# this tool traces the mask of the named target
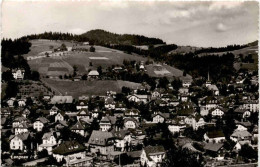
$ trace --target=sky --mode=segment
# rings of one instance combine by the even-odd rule
[[[201,2],[151,1],[52,1],[47,0],[43,1],[25,1],[21,2],[15,1],[2,1],[2,37],[9,38],[17,38],[26,35],[41,33],[46,31],[61,32],[68,32],[76,34],[80,34],[95,29],[103,29],[115,33],[124,34],[122,33],[143,35],[145,36],[160,38],[168,44],[186,45],[204,47],[218,47],[233,44],[244,44],[258,40],[258,23],[259,9],[258,2],[228,1]]]

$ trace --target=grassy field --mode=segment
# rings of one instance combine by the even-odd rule
[[[99,46],[94,46],[96,50],[95,52],[89,52],[71,51],[68,55],[56,57],[49,57],[27,61],[32,69],[38,71],[43,75],[46,75],[48,72],[50,67],[54,67],[67,68],[70,74],[73,70],[72,66],[76,65],[78,68],[80,74],[84,74],[88,72],[89,69],[97,69],[98,66],[100,66],[104,69],[113,65],[123,65],[123,60],[127,60],[146,61],[147,58],[134,54],[130,55],[120,51]],[[41,41],[33,40],[31,50],[25,57],[30,56],[37,55],[45,51],[50,51],[49,46],[59,47],[63,42],[67,46],[74,46],[74,48],[82,48],[89,49],[90,46],[86,45],[78,45],[69,42],[45,40]],[[89,65],[91,61],[92,66]],[[63,70],[62,69],[61,74]]]
[[[187,74],[184,78],[183,73],[184,72],[180,70],[171,66],[163,64],[164,65],[158,64],[151,64],[146,66],[147,72],[148,75],[154,77],[180,77],[180,79],[184,80],[188,79],[192,79],[193,78],[189,75]]]
[[[105,95],[107,91],[110,91],[121,92],[122,87],[124,86],[135,89],[141,87],[141,84],[132,82],[124,81],[101,80],[89,81],[75,81],[56,80],[48,79],[44,78],[43,81],[45,83],[54,90],[54,91],[63,95],[71,95],[76,98],[77,97],[83,95]]]

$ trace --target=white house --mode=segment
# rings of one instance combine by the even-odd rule
[[[244,105],[242,105],[244,109],[248,109],[252,112],[259,112],[259,104],[258,100],[247,100],[242,104]]]
[[[163,113],[159,112],[157,113],[156,111],[156,113],[152,115],[153,123],[162,123],[168,119],[169,119],[170,115],[169,113]]]
[[[55,117],[55,122],[60,121],[64,121],[64,117],[65,113],[63,112],[58,112],[58,113]]]
[[[180,133],[180,131],[185,129],[186,127],[185,122],[182,120],[174,119],[176,120],[172,120],[172,121],[168,126],[169,131],[174,134],[176,133]]]
[[[136,119],[134,118],[125,118],[124,121],[124,127],[128,129],[134,129],[138,127],[138,123]]]
[[[15,132],[15,135],[19,135],[17,134],[28,132],[29,125],[25,122],[22,123],[18,125],[18,126],[14,128]]]
[[[28,133],[20,133],[22,134],[12,135],[11,135],[9,139],[10,141],[10,149],[12,150],[16,150],[27,151],[28,147],[27,149],[28,145],[30,146],[31,145],[25,142],[28,141],[28,140],[30,136],[30,134]]]
[[[148,167],[152,167],[159,166],[161,162],[162,162],[165,157],[166,152],[164,148],[162,147],[164,146],[149,146],[145,147],[142,151],[141,156],[141,166],[145,166],[146,165]]]
[[[210,110],[212,116],[215,117],[222,117],[227,111],[228,110],[222,107],[218,107],[220,106],[217,107]]]
[[[54,134],[54,132],[48,132],[44,134],[42,138],[42,145],[41,143],[38,147],[38,151],[43,151],[41,150],[45,149],[47,150],[49,155],[53,154],[52,153],[52,151],[55,145],[56,146],[57,144],[57,140]]]
[[[50,121],[48,120],[44,117],[40,117],[38,118],[37,118],[35,122],[33,124],[33,128],[37,130],[38,132],[41,131],[42,131],[43,127]]]
[[[24,75],[25,71],[24,69],[13,69],[12,72],[14,79],[19,80],[23,80],[24,79]]]
[[[58,114],[56,113],[60,110],[54,105],[50,110],[50,113],[48,114],[53,115]]]

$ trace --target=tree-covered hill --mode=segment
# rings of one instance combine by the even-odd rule
[[[92,30],[85,33],[81,35],[82,37],[87,38],[95,43],[100,44],[112,44],[131,45],[147,45],[162,44],[166,44],[161,39],[155,38],[150,38],[140,35],[136,35],[124,34],[122,35],[105,31],[106,30],[95,29],[97,30]]]

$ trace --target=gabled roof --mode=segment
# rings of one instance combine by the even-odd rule
[[[214,130],[207,132],[208,137],[211,138],[224,137],[225,137],[223,131],[221,130]]]
[[[66,155],[75,153],[80,152],[86,151],[85,150],[85,146],[84,146],[76,141],[66,141],[64,142],[58,146],[59,147],[54,148],[53,153],[54,154]]]
[[[224,112],[225,114],[228,110],[227,109],[222,107],[223,106],[217,106],[217,107],[210,110],[210,112],[212,112],[216,110],[217,109],[218,109]]]
[[[84,127],[80,121],[79,120],[76,124],[71,127],[71,130],[84,130]]]
[[[44,117],[40,117],[35,120],[38,121],[39,121],[43,123],[44,124],[48,123],[50,121]]]
[[[45,140],[47,139],[47,140],[52,136],[54,136],[54,132],[53,131],[51,132],[44,133],[43,137],[41,138]]]
[[[233,111],[236,113],[245,113],[243,112],[249,111],[249,110],[241,108],[237,108]]]
[[[221,143],[206,143],[206,146],[205,144],[204,149],[209,151],[218,152],[223,146],[223,144]]]
[[[137,115],[139,115],[140,111],[138,109],[132,108],[133,109],[128,109],[123,113],[126,115],[130,114],[132,112]]]
[[[237,131],[233,132],[234,133],[230,136],[233,137],[239,138],[244,137],[251,137],[252,135],[247,131]]]
[[[13,122],[19,122],[28,121],[28,119],[22,116],[18,116],[20,117],[16,117]]]
[[[89,76],[99,76],[99,74],[97,70],[93,70],[89,72],[88,75]]]
[[[112,133],[111,132],[99,131],[93,130],[91,135],[88,141],[88,144],[97,145],[105,146],[107,145],[107,141],[113,138],[114,137]]]
[[[146,147],[145,146],[144,150],[146,154],[148,159],[151,160],[152,160],[150,156],[160,154],[164,154],[165,152],[165,150],[163,146],[150,146],[150,145]]]
[[[152,117],[154,117],[158,115],[162,116],[163,118],[167,119],[171,116],[170,115],[169,113],[165,113],[159,112],[155,114],[152,114]]]
[[[89,109],[81,108],[79,112],[78,111],[77,116],[86,116],[90,115],[89,111],[87,110]]]
[[[31,133],[28,132],[24,133],[20,133],[16,135],[11,135],[9,139],[11,140],[15,137],[17,136],[17,137],[23,141],[25,141],[29,138],[30,134]]]

